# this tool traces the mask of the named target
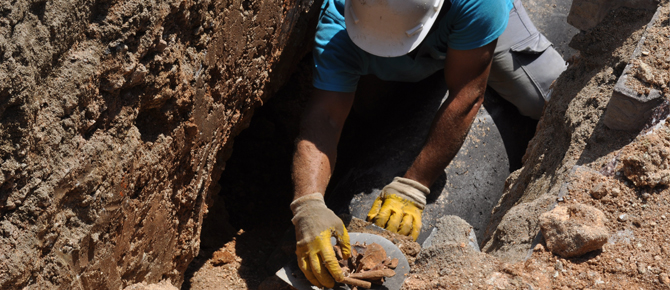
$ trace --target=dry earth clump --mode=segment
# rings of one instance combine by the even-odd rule
[[[620,157],[623,175],[628,179],[633,182],[635,186],[642,187],[647,186],[653,188],[660,186],[666,186],[670,185],[670,134],[665,134],[654,133],[648,134],[641,137],[635,142],[623,148]],[[666,130],[667,126],[662,126],[657,130]]]
[[[540,216],[540,225],[547,248],[552,252],[562,257],[567,258],[579,256],[591,251],[600,249],[607,241],[609,233],[605,225],[607,221],[604,214],[599,210],[591,206],[580,204],[572,204],[565,206],[558,206],[552,210]]]

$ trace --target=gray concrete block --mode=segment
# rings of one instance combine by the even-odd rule
[[[611,98],[604,115],[604,124],[611,129],[628,131],[641,130],[651,117],[653,109],[660,105],[664,99],[661,92],[651,87],[648,95],[639,94],[627,85],[630,78],[634,77],[631,68],[633,62],[629,62],[616,84]],[[642,47],[646,38],[647,32],[645,31],[635,50],[631,59],[639,58]],[[658,9],[646,29],[650,29],[659,17],[660,11]]]

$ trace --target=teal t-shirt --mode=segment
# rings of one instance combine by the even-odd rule
[[[466,50],[482,47],[499,37],[506,28],[513,0],[445,0],[442,9],[449,9],[440,21],[433,24],[436,26],[416,49],[418,53],[413,57],[406,55],[395,57],[380,57],[365,52],[352,42],[346,31],[344,16],[344,0],[324,0],[318,22],[313,53],[314,60],[313,85],[319,89],[340,92],[354,92],[361,75],[373,74],[383,80],[394,81],[417,82],[443,68],[447,47],[459,50]]]

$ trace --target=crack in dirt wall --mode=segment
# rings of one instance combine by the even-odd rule
[[[232,138],[247,125],[254,108],[270,97],[288,77],[299,59],[310,49],[309,40],[319,3],[307,1],[182,1],[122,0],[36,1],[3,1],[0,11],[0,288],[120,288],[142,280],[151,283],[166,279],[180,286],[186,267],[198,251],[200,230],[209,195],[219,190],[215,186],[232,148]]]

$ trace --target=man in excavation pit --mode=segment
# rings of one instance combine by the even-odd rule
[[[296,233],[298,265],[310,282],[319,287],[333,287],[343,276],[330,243],[331,236],[335,236],[345,256],[350,255],[349,237],[342,221],[325,205],[323,196],[335,164],[337,146],[344,123],[354,103],[356,91],[380,82],[404,82],[403,86],[412,86],[436,73],[442,74],[449,95],[438,110],[421,151],[403,176],[399,176],[382,189],[367,216],[368,220],[390,231],[412,236],[416,240],[420,231],[422,214],[430,187],[458,152],[483,101],[487,84],[504,98],[516,106],[521,114],[537,120],[541,116],[544,104],[550,97],[550,85],[566,68],[566,64],[547,39],[534,27],[519,0],[324,0],[315,37],[313,79],[314,91],[302,120],[294,158],[292,175],[295,187],[295,196],[291,206]]]

